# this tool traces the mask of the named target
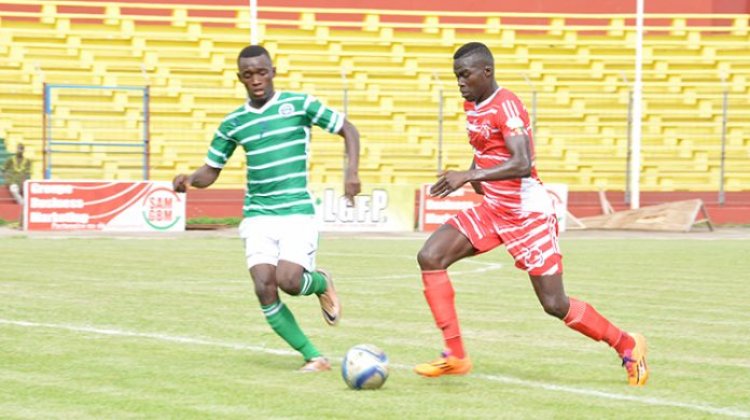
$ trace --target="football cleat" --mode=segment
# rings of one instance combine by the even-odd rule
[[[305,363],[299,370],[300,372],[307,373],[321,372],[331,370],[331,365],[327,358],[321,356],[317,356],[305,362]]]
[[[327,285],[326,291],[318,296],[319,301],[323,317],[326,323],[332,326],[338,325],[341,315],[341,307],[340,302],[336,293],[332,278],[332,276],[326,271],[319,269],[316,271],[325,277]]]
[[[463,375],[469,373],[472,367],[471,359],[467,356],[461,359],[451,355],[447,352],[443,352],[440,358],[428,363],[419,364],[414,367],[414,371],[418,374],[427,377],[436,377],[449,374],[456,375]]]
[[[646,361],[647,349],[646,338],[640,334],[634,333],[629,335],[631,335],[635,341],[635,345],[632,350],[626,350],[622,358],[622,365],[626,370],[629,385],[634,386],[642,386],[646,384],[649,376],[649,369]]]

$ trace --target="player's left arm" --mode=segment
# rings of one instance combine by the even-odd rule
[[[353,205],[355,196],[361,192],[361,185],[358,174],[359,160],[359,133],[355,126],[345,118],[345,116],[322,104],[318,99],[311,95],[306,95],[303,107],[307,117],[312,125],[316,125],[330,133],[339,135],[345,139],[346,167],[344,170],[344,195],[349,205]]]
[[[345,179],[344,183],[345,197],[349,204],[353,205],[354,196],[361,192],[361,183],[358,174],[359,161],[360,139],[359,133],[356,127],[345,118],[343,124],[338,134],[344,138],[345,143],[346,161],[347,163],[344,175]]]

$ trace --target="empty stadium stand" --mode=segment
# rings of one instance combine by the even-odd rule
[[[416,18],[416,12],[336,10],[336,16],[309,8],[261,8],[259,37],[275,57],[277,90],[305,90],[346,113],[362,132],[362,178],[366,183],[421,183],[433,180],[438,160],[438,104],[441,93],[444,99],[442,160],[448,168],[464,168],[471,162],[471,152],[465,140],[462,110],[451,67],[451,53],[464,42],[482,40],[494,50],[499,83],[517,92],[535,114],[537,163],[546,182],[566,182],[573,191],[624,190],[626,178],[629,85],[633,79],[634,32],[631,15],[587,18],[579,15],[528,15],[445,13]],[[36,177],[42,176],[42,84],[150,85],[150,178],[164,180],[201,164],[207,145],[221,117],[240,104],[244,94],[235,77],[236,53],[248,43],[248,11],[219,6],[141,4],[136,8],[117,3],[50,0],[34,8],[19,0],[0,0],[0,129],[11,149],[21,140],[28,145]],[[724,24],[709,26],[692,24],[697,15],[658,16],[670,24],[649,27],[644,42],[644,86],[642,156],[642,191],[715,191],[719,187],[724,90],[728,93],[725,182],[727,192],[748,190],[750,183],[750,85],[750,32],[747,15],[716,15]],[[54,156],[54,178],[140,179],[142,159],[119,149],[92,148],[90,142],[139,141],[144,124],[140,99],[132,95],[59,92],[52,101],[54,139],[82,143]],[[318,130],[313,133],[312,182],[340,182],[343,151],[341,139]],[[244,163],[233,158],[217,185],[226,187],[242,185]]]

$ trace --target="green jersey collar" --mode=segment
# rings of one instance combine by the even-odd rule
[[[280,91],[275,91],[273,95],[263,106],[259,108],[255,108],[250,105],[250,101],[249,99],[244,103],[246,111],[258,114],[262,114],[271,106],[277,101],[280,95]]]

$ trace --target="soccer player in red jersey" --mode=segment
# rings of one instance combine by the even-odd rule
[[[456,261],[486,252],[502,244],[513,257],[517,267],[528,272],[534,290],[546,313],[560,319],[569,327],[597,341],[605,341],[618,353],[626,370],[629,385],[645,385],[649,373],[646,361],[646,340],[641,334],[630,334],[616,327],[587,303],[566,295],[562,278],[562,258],[558,245],[558,224],[551,200],[538,175],[534,163],[535,155],[529,116],[523,104],[513,92],[498,86],[494,74],[494,60],[491,52],[483,43],[471,42],[460,47],[454,54],[454,71],[464,103],[469,141],[475,153],[469,171],[443,171],[429,192],[434,196],[445,197],[468,182],[479,193],[484,195],[483,204],[461,211],[432,234],[418,253],[425,295],[438,328],[442,330],[446,348],[441,357],[431,362],[417,365],[414,370],[422,376],[435,377],[447,374],[467,374],[471,369],[471,361],[464,348],[454,303],[454,290],[446,270]]]

